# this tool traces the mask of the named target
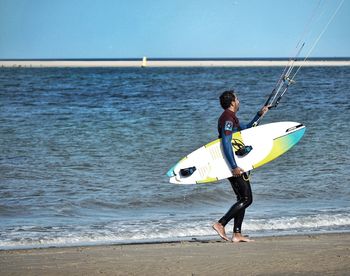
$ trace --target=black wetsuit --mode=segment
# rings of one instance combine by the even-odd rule
[[[241,233],[241,228],[245,213],[245,209],[251,204],[253,200],[251,188],[249,180],[244,180],[243,175],[238,177],[233,177],[227,178],[230,182],[234,192],[237,197],[237,201],[219,221],[224,227],[230,220],[234,218],[234,233]],[[218,123],[219,138],[222,138],[223,147],[225,156],[231,167],[234,170],[237,166],[234,157],[231,142],[233,133],[240,130],[252,127],[259,117],[258,113],[251,122],[247,125],[243,125],[239,123],[239,121],[234,112],[226,109],[219,118]]]

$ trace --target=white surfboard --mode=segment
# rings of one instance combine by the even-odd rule
[[[247,172],[259,167],[273,160],[287,151],[295,145],[303,136],[306,128],[302,124],[295,122],[277,122],[254,127],[234,133],[232,141],[235,160],[238,166]],[[221,139],[217,139],[205,145],[194,151],[182,159],[171,168],[167,173],[170,178],[170,183],[179,184],[196,184],[213,182],[233,176],[229,164],[224,156]],[[243,155],[240,149],[243,150]]]

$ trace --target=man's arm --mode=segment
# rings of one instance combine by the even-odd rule
[[[233,122],[229,121],[225,121],[225,127],[221,130],[221,134],[223,147],[224,154],[231,167],[232,172],[233,176],[237,177],[241,175],[244,171],[239,167],[237,165],[234,157],[233,150],[231,142],[232,141],[233,127]]]
[[[241,129],[245,129],[250,128],[254,126],[257,126],[256,122],[258,122],[259,118],[260,118],[265,115],[265,114],[269,109],[269,107],[268,106],[264,106],[255,116],[247,125],[244,125],[240,124]]]
[[[223,129],[221,134],[222,140],[223,149],[226,159],[229,163],[231,167],[231,169],[235,169],[237,166],[236,162],[234,158],[233,150],[231,142],[232,140],[232,132]]]

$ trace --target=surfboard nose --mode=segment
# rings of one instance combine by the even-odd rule
[[[298,125],[291,127],[287,129],[286,128],[286,133],[292,132],[293,131],[299,128],[305,127],[304,128],[306,127],[302,124],[298,124]]]

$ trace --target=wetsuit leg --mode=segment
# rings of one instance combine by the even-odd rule
[[[243,209],[235,216],[234,221],[234,232],[237,233],[241,233],[241,228],[245,213],[245,209]],[[242,194],[239,188],[239,181],[235,181],[235,179],[232,179],[230,182],[233,189],[237,197],[237,201],[241,200],[242,196],[241,194]]]
[[[234,219],[234,233],[241,233],[241,229],[243,220],[244,219],[245,211],[246,210],[244,210],[237,214],[237,215]]]
[[[224,227],[233,217],[235,219],[234,228],[234,232],[238,233],[241,231],[241,227],[244,217],[245,213],[245,209],[251,204],[253,199],[251,189],[250,182],[244,180],[242,176],[240,177],[234,177],[228,178],[234,191],[237,196],[237,201],[219,221]]]

